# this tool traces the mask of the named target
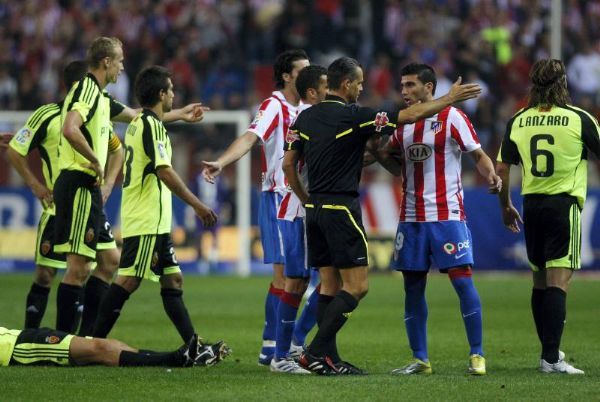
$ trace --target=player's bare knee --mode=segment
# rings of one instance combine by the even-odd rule
[[[357,290],[357,294],[354,296],[359,300],[363,298],[366,296],[369,290],[368,282],[365,282],[359,286]]]
[[[349,293],[359,301],[367,295],[369,289],[368,285],[368,281],[363,281],[350,284],[344,284],[343,290]]]
[[[141,282],[141,279],[136,277],[128,276],[119,276],[115,279],[114,283],[120,286],[130,293],[133,293],[139,286]]]
[[[112,274],[117,270],[119,263],[120,257],[118,249],[109,249],[98,252],[98,265],[97,269],[101,268],[104,272]]]
[[[56,274],[56,268],[47,267],[43,266],[37,266],[35,271],[34,278],[34,282],[38,285],[44,287],[50,287]]]
[[[95,338],[91,341],[95,342],[93,344],[94,355],[104,364],[109,365],[115,365],[115,354],[117,357],[122,349],[119,346],[120,342],[115,340],[109,339],[103,339]]]
[[[176,274],[164,275],[160,278],[161,288],[182,289],[183,287],[183,277],[181,273],[174,273]]]
[[[280,289],[284,289],[285,285],[284,266],[283,264],[273,264],[273,276],[272,285],[276,288]]]
[[[85,264],[84,265],[68,267],[63,278],[63,282],[70,284],[81,286],[85,283],[89,276],[90,271],[90,267]]]
[[[306,290],[308,285],[308,280],[304,278],[291,278],[287,277],[285,280],[285,291],[289,293],[299,294],[303,294]]]

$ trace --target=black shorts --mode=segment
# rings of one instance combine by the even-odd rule
[[[99,233],[102,223],[102,200],[100,188],[95,185],[96,179],[88,174],[78,171],[62,170],[56,180],[53,194],[56,207],[55,244],[54,251],[58,253],[77,254],[96,260],[96,248],[99,237]]]
[[[306,226],[309,266],[316,267],[333,266],[341,269],[368,265],[368,246],[365,231],[363,227],[359,199],[355,197],[341,196],[310,196],[309,201],[305,206],[306,210]]]
[[[534,194],[524,195],[523,210],[524,229],[528,258],[533,270],[556,267],[578,269],[582,266],[580,262],[581,246],[581,224],[580,220],[581,212],[575,197],[565,194],[550,195]]]
[[[100,251],[110,249],[116,249],[116,243],[113,235],[111,226],[108,220],[104,211],[102,211],[101,218],[102,223],[100,227],[98,238],[97,247],[97,251]]]
[[[70,355],[69,350],[71,341],[75,336],[65,332],[47,328],[36,328],[32,329],[25,329],[18,335],[11,358],[10,364],[33,365],[70,365]]]
[[[66,258],[65,254],[59,254],[54,252],[53,247],[55,243],[54,240],[54,236],[55,216],[45,211],[41,214],[38,225],[35,261],[36,265],[46,267],[64,269],[66,268]]]
[[[145,235],[129,237],[123,239],[123,245],[119,267],[118,275],[149,279],[157,282],[160,276],[181,272],[180,268],[176,259],[172,241],[169,233],[155,235]]]

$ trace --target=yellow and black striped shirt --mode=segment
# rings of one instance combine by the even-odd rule
[[[171,232],[172,208],[172,198],[171,191],[160,180],[156,172],[159,167],[170,167],[172,151],[171,144],[167,131],[162,122],[151,110],[144,109],[130,124],[127,128],[124,141],[126,153],[125,157],[123,189],[121,204],[121,225],[123,238],[148,234],[162,234]]]
[[[587,151],[592,151],[595,155],[600,156],[600,128],[596,119],[584,110],[570,105],[564,107],[555,106],[547,110],[536,108],[525,108],[516,113],[507,124],[507,128],[497,160],[505,163],[522,165],[522,194],[545,194],[549,195],[565,193],[576,197],[582,209],[585,201],[587,188]]]
[[[40,107],[29,117],[25,124],[10,141],[9,146],[24,157],[35,149],[39,152],[42,162],[42,171],[45,184],[52,191],[59,169],[58,153],[57,149],[61,133],[61,112],[62,102],[46,104]],[[53,213],[53,206],[49,212]]]
[[[93,75],[88,73],[85,77],[72,86],[64,102],[61,115],[63,125],[68,112],[77,111],[81,116],[83,123],[80,128],[88,144],[96,155],[101,166],[105,166],[108,152],[108,145],[111,128],[111,117],[110,104],[106,99],[104,92]],[[95,172],[87,167],[90,162],[75,150],[65,138],[61,135],[59,146],[59,166],[61,170],[78,170],[95,177]]]

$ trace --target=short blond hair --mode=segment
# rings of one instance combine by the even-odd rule
[[[122,47],[122,42],[118,38],[114,37],[97,37],[90,45],[87,51],[87,61],[90,68],[96,68],[100,66],[101,60],[107,57],[114,58],[117,53],[116,49]]]

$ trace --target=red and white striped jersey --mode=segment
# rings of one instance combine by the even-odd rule
[[[286,187],[286,191],[280,204],[277,218],[292,221],[296,218],[305,216],[305,210],[299,198],[294,193],[289,185]],[[303,158],[298,163],[298,169],[305,186],[307,185],[306,174],[303,174],[304,161]],[[298,115],[303,111],[313,106],[309,104],[301,104],[298,108]],[[295,136],[292,133],[290,136],[286,136],[285,142],[292,142]]]
[[[297,116],[298,112],[298,106],[294,106],[287,102],[283,94],[279,91],[274,91],[271,96],[263,101],[253,121],[250,125],[247,131],[251,132],[257,135],[262,142],[261,157],[261,173],[262,191],[269,191],[284,194],[286,190],[287,185],[282,168],[283,152],[285,137],[290,126]]]
[[[455,220],[465,220],[461,174],[461,152],[471,152],[481,147],[476,133],[468,117],[460,110],[453,107],[448,107],[432,117],[398,127],[390,140],[390,145],[403,151],[404,161],[402,168],[404,196],[400,208],[400,221],[415,222],[425,222]]]

